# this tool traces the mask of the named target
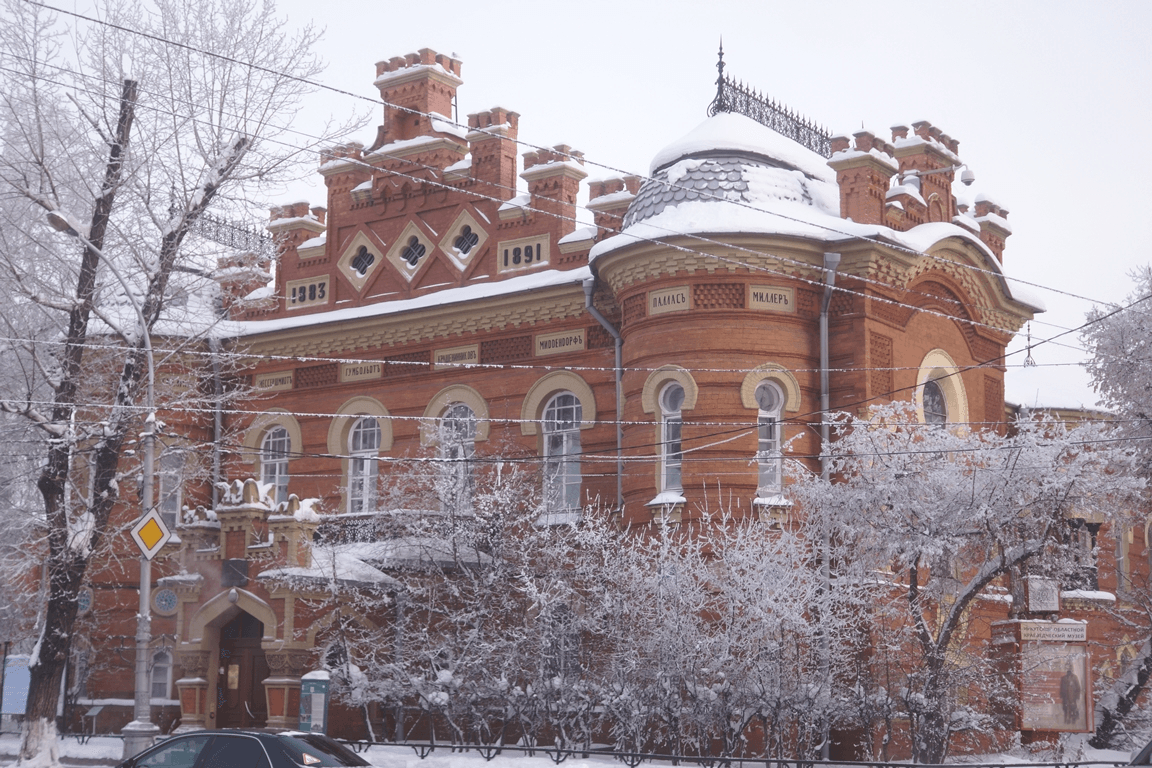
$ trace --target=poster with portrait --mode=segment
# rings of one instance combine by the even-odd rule
[[[1090,684],[1087,646],[1083,644],[1029,642],[1022,644],[1021,653],[1022,669],[1021,694],[1022,726],[1023,730],[1086,732],[1092,730]]]

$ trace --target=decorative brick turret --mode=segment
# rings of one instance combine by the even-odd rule
[[[453,115],[452,107],[457,89],[461,83],[461,60],[440,54],[428,48],[422,48],[418,52],[376,63],[376,84],[385,103],[383,125],[376,146],[431,134],[434,130],[427,113],[436,113],[447,118]]]
[[[1012,229],[1007,220],[1009,211],[996,203],[984,195],[978,195],[974,202],[975,212],[975,220],[980,224],[980,238],[993,252],[1002,264],[1006,238],[1012,234]]]
[[[622,229],[623,220],[630,204],[635,197],[640,187],[641,181],[640,177],[632,175],[621,177],[614,177],[596,180],[589,183],[589,201],[587,208],[594,212],[594,223],[599,228],[598,239],[616,234]]]
[[[955,175],[955,170],[944,171],[940,170],[961,164],[958,155],[959,142],[926,121],[919,121],[912,124],[912,136],[907,126],[899,125],[892,127],[893,154],[898,161],[901,175],[911,171],[918,172],[920,180],[919,193],[926,207],[926,220],[932,222],[950,222],[957,213],[952,187]]]
[[[504,200],[510,199],[516,195],[516,158],[519,114],[500,107],[494,107],[490,110],[468,115],[468,125],[471,130],[466,136],[472,156],[471,177],[482,184],[476,191],[482,194]]]
[[[218,258],[216,276],[220,288],[221,300],[221,310],[226,314],[242,300],[256,289],[266,286],[272,280],[267,259],[254,252],[242,251]]]
[[[869,131],[862,131],[855,133],[855,147],[851,146],[847,136],[834,136],[831,141],[832,156],[828,163],[837,173],[841,204],[841,216],[859,223],[879,225],[885,223],[886,196],[891,178],[897,170],[897,164],[893,156],[892,147]]]
[[[557,232],[562,236],[574,230],[575,205],[580,183],[588,175],[583,166],[583,153],[573,150],[569,145],[554,145],[553,150],[540,150],[524,154],[524,170],[521,177],[527,181],[531,199],[530,206],[547,214],[556,221]]]

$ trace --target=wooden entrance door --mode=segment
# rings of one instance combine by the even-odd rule
[[[219,727],[248,728],[262,727],[266,724],[267,712],[263,681],[270,673],[261,644],[264,624],[249,614],[242,612],[220,629],[220,639],[218,691],[218,707],[217,720]]]

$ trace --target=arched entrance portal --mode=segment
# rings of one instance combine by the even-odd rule
[[[217,688],[217,722],[219,727],[252,728],[266,726],[267,708],[263,682],[269,675],[269,669],[261,642],[264,632],[264,625],[260,620],[244,611],[240,611],[219,629],[219,658]]]

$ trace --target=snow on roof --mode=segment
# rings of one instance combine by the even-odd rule
[[[245,336],[363,318],[387,316],[423,309],[572,284],[582,285],[583,281],[591,276],[590,267],[584,266],[569,270],[546,270],[503,280],[479,283],[435,292],[411,299],[386,301],[371,305],[276,319],[252,321],[232,321],[222,326],[222,332],[230,335]]]
[[[453,121],[448,117],[434,112],[429,113],[432,129],[436,131],[453,135],[464,140],[470,130],[465,126],[460,125]]]
[[[372,84],[379,87],[393,80],[409,77],[413,74],[421,71],[434,70],[443,75],[457,82],[458,84],[463,82],[458,76],[448,70],[438,63],[430,64],[415,64],[401,67],[393,71],[385,72],[377,77]]]
[[[599,229],[594,226],[576,228],[573,232],[559,239],[558,244],[562,245],[564,244],[584,241],[593,239]]]
[[[321,545],[314,545],[312,551],[312,565],[308,567],[285,567],[268,569],[258,574],[257,578],[279,580],[339,581],[382,586],[390,586],[398,584],[396,580],[360,559],[336,547],[328,547]]]
[[[830,182],[835,182],[835,174],[827,165],[825,158],[750,118],[735,113],[721,113],[707,119],[686,135],[658,152],[651,162],[650,174],[687,156],[728,151],[764,156],[802,172],[809,177]]]
[[[530,194],[525,193],[514,197],[505,202],[498,208],[498,212],[509,210],[515,208],[522,208],[526,206],[530,203],[531,198]]]

